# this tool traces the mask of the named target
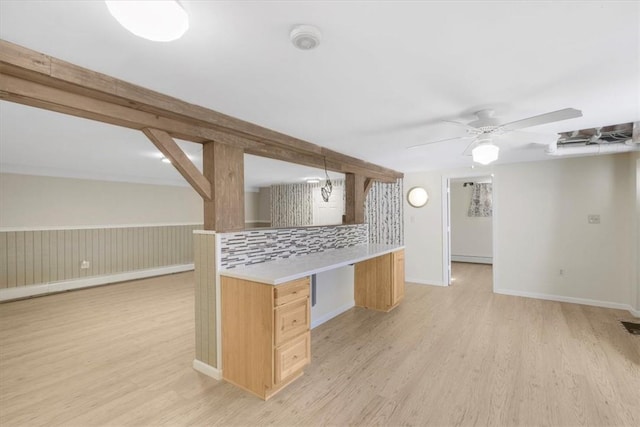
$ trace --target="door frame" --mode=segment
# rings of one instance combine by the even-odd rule
[[[498,192],[499,185],[495,175],[491,170],[470,170],[472,171],[447,174],[442,176],[442,255],[442,282],[444,286],[451,286],[451,273],[450,269],[451,261],[450,232],[451,228],[450,207],[450,186],[451,180],[463,178],[478,178],[490,176],[492,183],[492,242],[493,290],[497,289],[497,270],[496,266],[499,261],[499,256],[496,243],[496,234],[499,215],[498,202],[499,199]]]

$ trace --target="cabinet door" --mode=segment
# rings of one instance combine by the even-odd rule
[[[404,297],[405,279],[405,275],[404,250],[393,252],[393,267],[392,290],[392,305],[396,304]]]

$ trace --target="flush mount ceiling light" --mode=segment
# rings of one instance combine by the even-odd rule
[[[116,1],[111,1],[107,0],[105,2],[112,16],[124,27],[133,34],[146,39],[154,41],[166,42],[175,40],[181,37],[189,29],[189,19],[187,14],[178,1],[170,0],[157,1],[153,0],[143,1],[130,1],[126,0]]]
[[[290,38],[294,46],[299,49],[304,50],[310,50],[316,48],[320,43],[321,38],[321,34],[319,29],[313,26],[309,25],[297,25],[291,30],[290,34]]]
[[[488,142],[483,142],[474,148],[472,152],[473,161],[479,163],[483,165],[487,165],[492,162],[498,159],[499,147],[493,144],[490,139],[486,141]]]

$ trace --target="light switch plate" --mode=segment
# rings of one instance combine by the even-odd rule
[[[589,214],[588,217],[588,223],[591,224],[600,224],[600,215],[598,214]]]

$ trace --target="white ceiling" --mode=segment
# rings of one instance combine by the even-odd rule
[[[545,159],[542,147],[529,143],[549,141],[558,132],[640,120],[640,1],[538,2],[381,2],[250,2],[181,1],[192,22],[184,38],[170,43],[156,43],[140,39],[125,30],[110,15],[103,1],[0,1],[0,37],[46,54],[348,154],[403,172],[471,166],[471,157],[461,155],[468,141],[444,142],[409,151],[405,147],[432,140],[465,134],[462,128],[438,122],[444,119],[470,121],[475,110],[492,106],[503,123],[571,106],[582,110],[585,117],[527,129],[539,135],[503,136],[499,163]],[[0,171],[184,185],[176,170],[158,161],[158,151],[141,133],[1,101],[0,106]],[[300,167],[287,168],[256,157],[245,164],[248,188],[286,180],[287,172],[292,181],[323,173]],[[292,26],[302,23],[317,25],[324,36],[318,49],[311,51],[295,50],[287,37]],[[185,151],[198,162],[201,146],[184,142]]]

